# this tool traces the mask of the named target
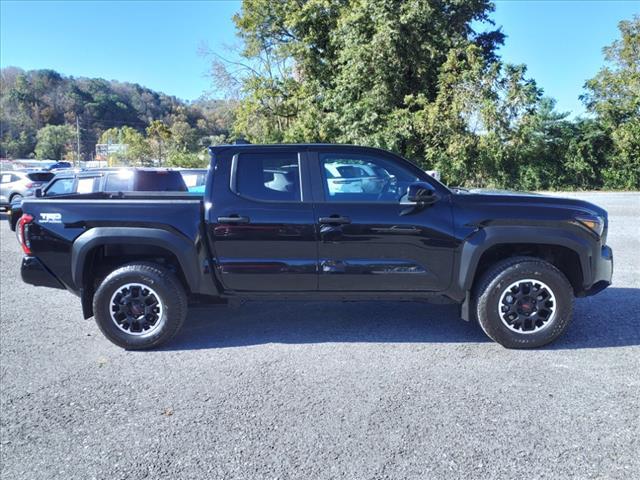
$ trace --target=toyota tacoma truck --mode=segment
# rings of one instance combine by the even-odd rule
[[[94,317],[100,329],[110,341],[127,349],[155,348],[171,339],[184,324],[189,303],[205,300],[240,302],[251,300],[372,300],[447,301],[461,304],[461,318],[478,322],[489,337],[507,348],[539,347],[553,341],[565,331],[572,317],[574,298],[596,294],[611,284],[613,265],[612,250],[606,245],[608,222],[606,210],[585,201],[541,195],[448,188],[410,162],[388,151],[367,147],[319,144],[212,146],[204,195],[199,198],[182,194],[158,192],[100,192],[25,199],[17,233],[24,252],[21,268],[23,281],[32,285],[70,290],[80,298],[84,318]]]

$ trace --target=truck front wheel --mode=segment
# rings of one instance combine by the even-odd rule
[[[543,260],[532,257],[513,257],[497,263],[484,274],[475,289],[475,305],[477,318],[481,327],[488,336],[505,347],[510,348],[531,348],[545,345],[553,341],[563,333],[571,320],[573,307],[573,290],[565,275],[553,265]]]
[[[123,266],[109,274],[98,287],[93,300],[93,310],[98,327],[109,340],[120,347],[131,350],[147,349],[157,347],[171,339],[180,329],[186,317],[187,309],[187,297],[184,289],[179,280],[168,270],[155,264],[145,263],[136,263]]]

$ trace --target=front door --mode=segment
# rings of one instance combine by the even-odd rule
[[[319,234],[319,290],[324,291],[438,291],[447,288],[450,282],[455,244],[453,236],[451,207],[448,198],[439,185],[441,198],[432,205],[420,208],[407,205],[405,196],[408,185],[416,181],[429,181],[427,175],[405,161],[391,155],[354,153],[350,150],[334,150],[313,154],[315,172],[314,179],[320,179],[322,185],[314,184],[316,193],[315,211]]]
[[[259,292],[317,291],[317,243],[312,201],[308,191],[309,187],[306,174],[305,153],[288,150],[267,149],[258,153],[241,153],[217,159],[214,175],[213,194],[214,201],[208,211],[208,227],[217,263],[215,267],[218,277],[226,290],[240,292],[246,291]]]

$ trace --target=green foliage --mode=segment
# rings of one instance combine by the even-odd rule
[[[162,121],[154,120],[146,129],[148,143],[154,157],[162,164],[166,156],[166,144],[171,138],[171,131]]]
[[[138,85],[94,79],[65,77],[52,70],[25,71],[12,67],[2,69],[0,96],[0,156],[12,158],[39,157],[62,158],[73,148],[76,118],[80,124],[81,156],[86,160],[92,158],[96,142],[126,144],[126,150],[113,154],[113,163],[184,166],[205,166],[204,148],[239,136],[254,142],[344,142],[382,147],[404,155],[426,169],[440,170],[447,184],[527,189],[640,188],[640,16],[619,23],[621,38],[604,49],[606,66],[585,85],[583,100],[591,117],[569,120],[528,76],[524,65],[506,65],[495,53],[506,37],[488,20],[494,5],[488,0],[244,0],[240,13],[234,17],[242,48],[239,61],[229,61],[214,52],[213,77],[216,85],[227,92],[229,100],[200,100],[189,104]]]
[[[37,143],[35,149],[35,156],[39,159],[62,160],[68,152],[72,150],[75,137],[75,131],[70,125],[48,125],[38,130],[36,135]]]
[[[126,146],[125,150],[110,154],[108,160],[110,165],[140,165],[151,164],[151,149],[147,140],[140,132],[131,127],[126,126],[119,128],[112,128],[104,132],[100,138],[100,143],[111,144],[121,144]]]
[[[568,114],[554,111],[554,100],[542,97],[542,90],[526,74],[526,66],[504,64],[495,53],[506,37],[492,27],[488,16],[494,8],[489,0],[322,0],[296,1],[244,0],[240,13],[234,19],[243,47],[240,62],[229,62],[214,53],[214,80],[239,102],[232,132],[253,142],[342,142],[383,147],[404,155],[425,168],[440,170],[447,184],[532,189],[587,188],[640,188],[638,150],[640,94],[638,58],[640,47],[638,18],[620,23],[621,39],[605,49],[606,60],[615,68],[606,68],[586,84],[585,104],[595,118],[568,120]],[[488,25],[487,31],[475,32],[479,25]]]
[[[188,104],[177,99],[134,84],[94,79],[66,77],[50,70],[25,71],[14,67],[2,68],[0,75],[2,86],[0,90],[0,157],[17,158],[26,158],[34,156],[38,130],[48,125],[61,126],[67,124],[72,125],[75,132],[76,118],[80,125],[81,158],[88,161],[93,158],[96,144],[104,132],[114,128],[129,127],[143,135],[155,119],[174,132],[179,139],[180,148],[192,151],[201,149],[212,136],[229,136],[233,117],[233,107],[229,102],[204,99]],[[153,151],[144,155],[135,153],[135,158],[150,162]],[[164,160],[168,154],[164,151],[160,154],[156,151],[155,158]],[[153,144],[157,151],[161,145]]]
[[[586,82],[585,87],[587,91],[582,97],[589,111],[595,114],[613,142],[609,163],[604,170],[605,187],[632,189],[640,188],[640,16],[635,16],[632,20],[619,22],[621,38],[603,50],[607,64],[593,79]]]
[[[209,163],[209,157],[206,151],[196,152],[182,152],[174,150],[170,152],[167,163],[167,166],[185,168],[206,168]]]

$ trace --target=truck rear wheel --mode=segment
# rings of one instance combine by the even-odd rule
[[[553,341],[563,333],[571,320],[573,307],[573,290],[565,275],[553,265],[543,260],[532,257],[515,257],[499,262],[483,275],[475,290],[475,303],[477,319],[485,333],[492,339],[507,348],[532,348],[545,345]]]
[[[102,281],[96,292],[93,301],[93,310],[98,327],[109,340],[120,347],[131,350],[138,350],[158,347],[172,338],[180,329],[186,317],[187,311],[187,297],[184,289],[179,280],[168,270],[155,264],[145,263],[127,264],[111,273]]]

